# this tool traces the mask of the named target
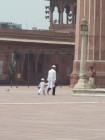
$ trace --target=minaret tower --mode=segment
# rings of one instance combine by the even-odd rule
[[[81,53],[80,55],[81,49],[81,41],[80,28],[79,30],[80,23],[83,18],[87,19],[88,23],[89,30],[88,32],[87,49],[86,59],[87,73],[88,71],[88,67],[92,65],[96,70],[97,74],[96,83],[96,85],[100,87],[103,86],[105,87],[105,8],[105,0],[77,0],[77,12],[76,29],[76,38],[75,53],[75,57],[73,67],[73,71],[71,77],[71,84],[74,85],[78,80],[79,71],[80,67],[80,59]]]

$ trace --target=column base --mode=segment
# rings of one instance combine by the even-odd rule
[[[90,84],[89,84],[87,79],[79,79],[77,84],[75,84],[74,89],[91,89],[91,88]]]

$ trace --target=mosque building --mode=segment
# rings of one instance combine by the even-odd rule
[[[57,0],[51,0],[49,6],[48,4],[45,8],[45,18],[50,21],[50,25],[49,30],[36,30],[38,29],[30,30],[23,30],[18,24],[16,25],[13,23],[1,23],[0,30],[0,80],[1,84],[8,83],[12,81],[24,84],[26,83],[33,84],[38,84],[41,78],[43,77],[47,79],[48,70],[50,69],[53,64],[56,65],[57,71],[57,80],[58,84],[62,84],[62,85],[66,84],[70,85],[70,77],[73,67],[74,54],[75,38],[75,34],[76,12],[76,3],[72,2],[70,2],[70,0],[61,1]],[[54,13],[57,8],[58,16],[55,20]],[[64,19],[65,16],[65,21]]]

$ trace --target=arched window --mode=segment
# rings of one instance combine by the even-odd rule
[[[73,20],[72,22],[73,14],[71,10],[70,11],[68,17],[68,24],[72,24]]]
[[[58,7],[56,7],[54,8],[53,17],[53,22],[54,24],[58,24],[59,22],[59,18]]]
[[[67,18],[66,9],[64,7],[63,18],[63,24],[67,24]]]
[[[69,22],[69,16],[70,10],[70,6],[66,5],[64,8],[63,17],[63,22],[64,24],[68,24]]]

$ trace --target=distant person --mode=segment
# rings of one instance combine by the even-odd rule
[[[38,94],[38,95],[42,94],[45,95],[45,91],[46,85],[45,80],[46,79],[42,78],[40,83],[39,84],[38,89],[39,87]]]
[[[94,85],[96,75],[96,71],[94,70],[93,66],[90,66],[89,69],[90,70],[89,73],[89,83],[91,87],[91,88],[95,88],[95,83]]]
[[[54,65],[52,65],[52,67],[48,72],[48,78],[47,76],[48,86],[47,93],[49,96],[49,92],[52,88],[52,95],[55,95],[56,85],[56,66]]]

